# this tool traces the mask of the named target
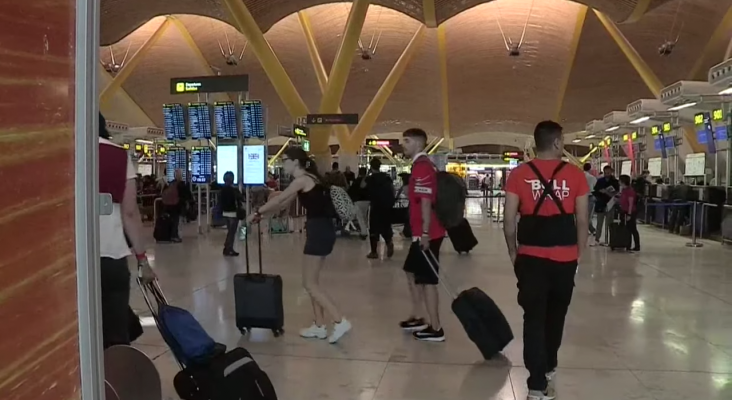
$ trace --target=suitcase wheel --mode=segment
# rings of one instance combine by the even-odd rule
[[[278,337],[284,334],[284,329],[280,328],[278,329],[273,329],[272,332],[274,336],[274,337]]]
[[[245,334],[246,336],[248,332],[248,328],[239,328],[240,333],[244,336]]]

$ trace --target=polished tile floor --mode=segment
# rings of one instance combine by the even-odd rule
[[[263,237],[263,261],[266,272],[283,275],[287,334],[275,339],[268,331],[257,331],[243,338],[234,325],[232,274],[246,270],[243,257],[236,259],[221,257],[222,230],[199,236],[193,226],[186,227],[183,245],[157,245],[151,253],[165,293],[173,304],[190,309],[217,342],[248,348],[273,381],[281,400],[333,399],[338,400],[525,400],[527,374],[522,361],[522,312],[516,303],[515,279],[499,225],[474,215],[470,220],[481,243],[469,256],[458,256],[447,241],[443,247],[443,267],[452,284],[460,290],[477,285],[491,295],[503,309],[517,336],[499,360],[483,361],[451,312],[449,299],[444,295],[441,309],[448,338],[444,344],[418,343],[395,326],[409,312],[406,284],[401,268],[407,243],[397,239],[397,253],[393,260],[367,261],[367,242],[340,238],[321,279],[356,328],[337,345],[300,339],[296,331],[311,322],[311,306],[300,285],[300,263],[303,244],[302,233]],[[581,264],[567,321],[557,384],[560,400],[732,400],[732,251],[710,241],[697,250],[685,247],[687,240],[652,228],[642,227],[643,252],[639,254],[610,253],[606,248],[590,248]],[[154,359],[162,377],[165,398],[176,398],[171,381],[178,368],[154,326],[148,326],[137,346]],[[134,290],[132,302],[137,311],[147,310],[138,290]]]

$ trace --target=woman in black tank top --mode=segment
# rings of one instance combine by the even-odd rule
[[[300,335],[305,338],[328,339],[330,343],[335,343],[351,329],[351,323],[345,319],[335,304],[319,285],[319,277],[327,256],[332,252],[336,238],[334,219],[336,215],[330,195],[330,188],[325,185],[319,175],[315,164],[301,148],[291,147],[285,151],[282,157],[285,172],[291,175],[294,179],[281,195],[272,198],[256,212],[248,218],[248,222],[258,222],[262,215],[280,210],[297,197],[306,211],[306,238],[303,261],[303,284],[311,298],[314,314],[314,321],[313,325],[300,331]],[[330,337],[326,326],[326,311],[334,322]]]

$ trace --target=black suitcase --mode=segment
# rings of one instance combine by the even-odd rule
[[[631,249],[632,237],[627,227],[624,214],[616,208],[611,211],[613,219],[609,225],[608,223],[608,245],[611,250],[622,249]]]
[[[250,273],[249,248],[248,241],[251,235],[249,231],[245,241],[245,255],[247,272],[242,274],[235,274],[234,281],[236,325],[242,334],[246,334],[249,329],[254,328],[271,329],[275,336],[280,336],[284,331],[283,282],[280,275],[264,274],[262,270],[261,227],[258,223],[257,235],[259,259],[259,273]]]
[[[181,370],[174,377],[173,384],[178,396],[183,400],[277,400],[276,392],[267,374],[262,371],[249,352],[242,348],[236,348],[226,353],[226,345],[216,344],[216,350],[209,360],[193,365],[186,365],[176,357],[177,362]],[[163,331],[159,325],[156,305],[168,303],[157,281],[144,286],[138,278],[138,283],[140,287],[145,301],[161,334],[167,342],[173,339]]]
[[[443,272],[440,282],[445,290],[453,299],[451,307],[453,312],[461,323],[468,336],[476,345],[484,358],[488,360],[492,358],[506,347],[514,337],[512,330],[506,318],[494,301],[484,292],[476,287],[466,290],[455,296],[453,291],[445,280]],[[435,274],[436,272],[432,262],[435,258],[424,255]]]
[[[478,245],[478,241],[474,234],[470,225],[467,219],[464,219],[459,225],[449,229],[447,232],[455,250],[460,254],[465,253],[469,253],[475,247]]]
[[[153,231],[154,239],[158,242],[170,242],[172,239],[172,222],[171,217],[168,213],[163,213],[155,220],[154,233]]]

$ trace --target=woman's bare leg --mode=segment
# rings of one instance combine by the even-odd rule
[[[331,318],[336,322],[342,321],[342,316],[336,305],[325,293],[319,283],[319,276],[325,261],[325,257],[310,256],[306,255],[304,260],[303,273],[303,284],[310,296],[313,303],[313,307],[315,314],[316,322],[319,326],[325,323],[324,311],[328,313]]]

